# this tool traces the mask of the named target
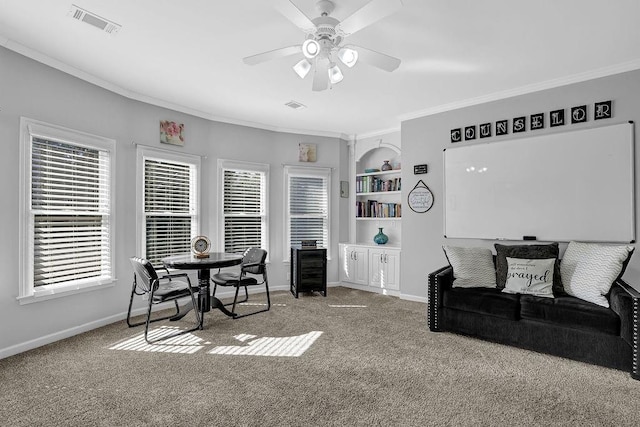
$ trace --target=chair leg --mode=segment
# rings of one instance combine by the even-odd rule
[[[168,335],[155,339],[148,339],[148,332],[149,324],[157,320],[158,319],[149,320],[152,310],[152,294],[150,295],[148,313],[147,320],[145,328],[145,340],[148,344],[152,344],[172,338],[181,335],[192,332],[196,330],[203,329],[203,317],[197,307],[196,299],[193,292],[191,292],[191,298],[193,306],[193,310],[196,318],[196,325],[192,328],[184,330],[180,330],[172,334]],[[174,300],[177,308],[178,304],[177,300]],[[167,317],[162,318],[167,320]]]
[[[133,323],[131,319],[131,315],[133,302],[135,295],[143,295],[136,292],[137,284],[136,279],[134,274],[134,277],[127,315],[127,319],[126,319],[128,327],[134,327],[142,325],[148,322],[145,320],[139,322]],[[150,320],[150,322],[155,322],[172,318],[176,317],[180,315],[180,308],[176,299],[175,304],[176,312],[170,315]]]
[[[236,304],[239,304],[244,303],[248,301],[248,293],[246,290],[246,286],[245,288],[245,297],[244,299],[240,301],[236,301]],[[214,284],[213,294],[211,295],[215,296],[218,284],[212,281]],[[230,302],[226,303],[223,303],[223,306],[229,306],[234,304],[234,302]]]
[[[252,312],[244,314],[236,314],[235,311],[235,305],[233,311],[235,315],[233,318],[236,319],[264,312],[269,311],[271,306],[269,290],[268,285],[268,281],[265,272],[264,281],[265,289],[267,300],[267,307],[264,309],[259,310]],[[246,285],[245,287],[245,291],[247,294],[247,299],[248,297],[248,293]],[[237,298],[238,288],[236,288],[236,296]]]

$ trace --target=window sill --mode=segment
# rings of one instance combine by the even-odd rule
[[[108,288],[115,286],[116,278],[109,281],[96,282],[89,284],[77,285],[65,287],[59,287],[52,289],[39,289],[34,291],[33,294],[29,295],[20,296],[16,298],[19,301],[20,305],[23,305],[40,302],[69,296]]]

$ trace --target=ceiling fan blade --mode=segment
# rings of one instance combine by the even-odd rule
[[[328,73],[329,63],[328,59],[322,58],[317,58],[314,73],[312,88],[313,91],[322,91],[327,89],[329,81]]]
[[[309,33],[313,33],[316,29],[316,25],[312,22],[310,18],[305,15],[298,7],[289,0],[277,0],[275,6],[276,10],[305,32]]]
[[[296,45],[277,49],[270,51],[250,56],[243,58],[243,62],[248,65],[254,65],[271,60],[277,59],[292,55],[298,53],[302,51],[302,45]]]
[[[401,60],[396,58],[373,50],[353,45],[348,45],[344,47],[355,49],[358,53],[358,60],[381,69],[389,72],[393,71],[399,67]]]
[[[393,13],[403,6],[402,0],[371,0],[371,1],[342,21],[338,26],[339,30],[346,36],[354,33]]]

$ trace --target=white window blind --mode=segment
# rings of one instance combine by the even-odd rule
[[[110,154],[104,151],[36,137],[32,137],[32,171],[31,206],[34,228],[34,252],[33,283],[34,287],[70,282],[90,278],[111,277],[109,233],[110,189]]]
[[[154,265],[162,265],[162,259],[173,254],[190,251],[190,242],[197,229],[197,170],[195,164],[185,163],[153,158],[144,158],[144,169],[145,257]]]
[[[287,187],[288,203],[287,215],[288,237],[286,244],[290,246],[299,245],[302,240],[316,240],[318,246],[329,247],[329,192],[330,170],[322,168],[306,170],[302,168],[287,167],[285,171]]]
[[[267,249],[267,193],[268,165],[224,160],[220,160],[219,165],[222,181],[222,216],[224,220],[224,229],[221,235],[223,241],[221,246],[225,252],[242,252],[249,247],[259,247]]]
[[[21,304],[44,300],[83,291],[103,285],[110,286],[114,279],[113,260],[113,195],[115,147],[113,140],[22,117],[20,121],[21,137],[20,166],[20,282],[18,298]]]

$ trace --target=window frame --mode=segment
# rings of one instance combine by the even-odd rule
[[[262,234],[261,239],[264,249],[270,254],[269,245],[269,194],[270,164],[222,159],[218,159],[218,198],[217,215],[218,235],[216,241],[217,250],[225,252],[225,224],[224,203],[224,170],[230,170],[264,173],[264,193],[262,197],[263,212],[262,216]]]
[[[328,167],[307,167],[284,165],[283,177],[284,193],[284,237],[283,244],[284,252],[283,254],[285,262],[290,262],[291,234],[290,201],[290,177],[298,177],[321,178],[326,179],[327,202],[326,227],[327,239],[326,243],[327,255],[328,260],[331,260],[331,205],[332,185],[331,180],[332,172],[332,168]]]
[[[20,172],[19,195],[19,287],[17,299],[21,305],[67,296],[112,286],[116,283],[115,249],[116,219],[114,213],[116,209],[115,189],[116,185],[116,140],[57,125],[48,123],[25,117],[20,117]],[[38,137],[43,139],[106,152],[109,156],[108,211],[102,214],[108,216],[110,275],[97,278],[91,278],[35,287],[33,278],[35,257],[34,252],[35,215],[31,209],[32,195],[32,172],[33,160],[32,137]]]
[[[171,162],[191,165],[195,166],[194,199],[195,197],[193,218],[191,228],[191,239],[201,234],[201,216],[200,212],[201,204],[201,157],[196,155],[181,153],[170,150],[137,144],[136,149],[136,223],[137,230],[136,247],[136,253],[143,258],[147,258],[146,237],[145,187],[145,160],[155,160],[165,162]]]

